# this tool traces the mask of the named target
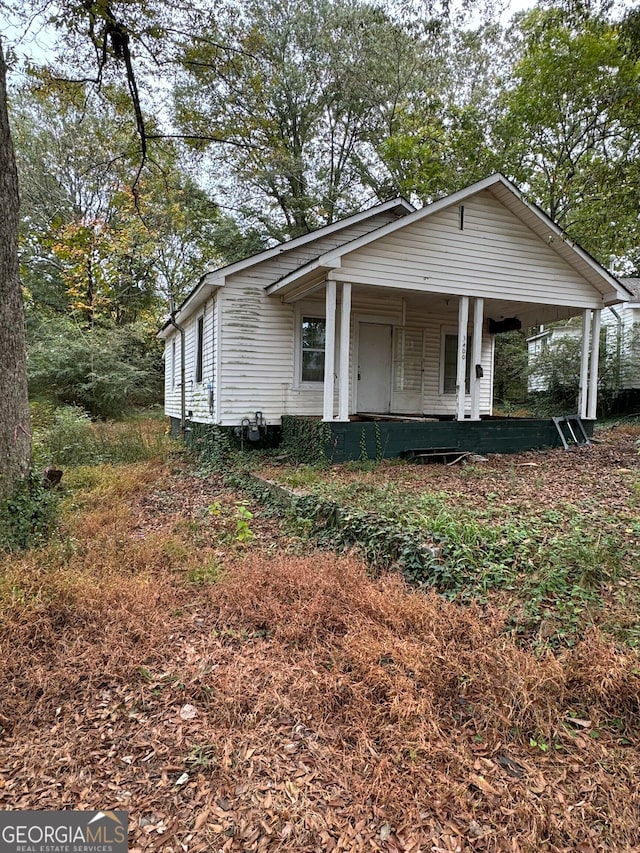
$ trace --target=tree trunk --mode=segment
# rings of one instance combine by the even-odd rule
[[[26,348],[24,324],[24,313],[20,280],[18,253],[19,199],[17,173],[7,112],[6,65],[0,39],[0,309],[0,500],[10,495],[19,481],[28,471],[31,451],[26,366]]]

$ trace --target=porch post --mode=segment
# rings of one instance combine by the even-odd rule
[[[483,298],[476,297],[474,301],[474,319],[472,345],[471,374],[470,380],[471,386],[471,420],[480,421],[480,389],[482,377],[477,375],[477,369],[481,364],[482,340],[483,317],[484,303]]]
[[[601,309],[596,309],[593,313],[593,317],[591,333],[591,352],[589,382],[589,388],[587,414],[587,418],[595,420],[596,416],[597,406],[598,373],[601,317]]]
[[[458,337],[457,360],[456,388],[457,398],[457,412],[456,419],[459,421],[464,420],[465,414],[465,395],[466,373],[467,333],[469,306],[469,296],[462,296],[459,298],[458,315]]]
[[[340,322],[340,347],[339,370],[339,393],[338,420],[344,422],[349,420],[349,353],[351,306],[351,283],[345,282],[342,286]]]
[[[588,380],[589,356],[591,317],[591,309],[584,309],[583,313],[582,334],[582,342],[580,368],[578,408],[578,414],[580,418],[586,418],[587,414]]]
[[[326,302],[325,351],[323,393],[323,421],[334,421],[334,378],[335,356],[336,308],[336,282],[329,279],[326,283]]]

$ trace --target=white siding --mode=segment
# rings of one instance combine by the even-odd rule
[[[224,321],[222,330],[221,387],[221,405],[218,422],[228,426],[239,424],[243,417],[251,417],[260,410],[270,424],[279,424],[281,414],[322,415],[322,384],[313,387],[297,385],[295,373],[296,358],[294,351],[297,320],[304,314],[324,316],[324,297],[304,302],[299,308],[266,295],[260,285],[250,284],[244,277],[232,287],[226,286],[224,292]],[[453,300],[449,311],[431,312],[428,297],[413,297],[405,305],[407,328],[423,330],[425,346],[423,393],[417,411],[429,414],[455,414],[455,395],[441,393],[441,344],[443,329],[457,331],[457,300]],[[391,291],[385,292],[356,288],[353,295],[350,352],[350,413],[355,412],[354,387],[357,382],[357,355],[359,322],[379,322],[401,327],[403,314],[402,294]],[[485,333],[482,346],[482,361],[484,376],[481,388],[481,413],[491,413],[493,338]],[[407,411],[400,395],[392,399],[392,409]]]
[[[220,338],[220,404],[215,413],[216,422],[226,425],[237,425],[244,417],[252,417],[256,411],[262,411],[269,424],[280,423],[281,414],[322,414],[322,388],[302,390],[296,387],[294,373],[295,305],[282,303],[279,298],[266,296],[265,287],[297,267],[315,258],[320,254],[394,220],[395,216],[384,213],[295,250],[288,251],[257,266],[228,277],[220,292],[222,318]],[[323,287],[318,312],[324,316],[324,291]]]
[[[615,309],[617,316],[609,309],[604,309],[601,316],[602,328],[605,330],[608,354],[614,354],[620,348],[622,367],[620,378],[621,387],[627,389],[640,388],[640,309],[637,302],[617,305]]]
[[[582,307],[602,307],[601,296],[554,251],[553,243],[545,243],[490,193],[485,191],[464,202],[464,228],[459,228],[459,207],[452,207],[399,229],[387,236],[343,257],[341,267],[331,274],[338,280],[359,282],[384,286],[395,285],[414,290],[483,297],[533,303]]]
[[[182,324],[185,331],[185,400],[186,416],[200,422],[212,420],[214,415],[210,410],[210,391],[215,388],[214,353],[214,323],[216,300],[215,295],[205,303],[198,312]],[[181,418],[181,334],[175,329],[165,342],[165,414],[177,418]],[[198,318],[204,318],[203,331],[203,359],[202,382],[196,382],[196,343]],[[174,340],[176,363],[172,365]]]
[[[181,323],[186,333],[186,410],[196,422],[238,423],[238,416],[245,417],[260,409],[260,399],[271,414],[271,422],[280,417],[286,390],[291,384],[293,352],[293,306],[284,306],[280,312],[276,303],[268,303],[263,290],[266,286],[301,265],[315,259],[321,254],[395,220],[396,214],[386,211],[295,248],[282,247],[282,253],[228,278],[224,287],[205,303],[203,383],[195,383],[195,338],[198,318],[202,313],[202,306]],[[181,414],[180,371],[180,334],[174,330],[165,340],[165,414],[178,418]],[[175,385],[171,381],[172,340],[176,340],[177,365]],[[303,407],[310,414],[315,412],[315,406],[302,397]],[[210,411],[209,384],[213,387],[213,412]]]
[[[180,370],[181,348],[180,336],[178,332],[174,330],[170,336],[165,339],[165,405],[164,409],[167,416],[180,418]]]

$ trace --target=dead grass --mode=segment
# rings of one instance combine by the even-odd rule
[[[256,537],[251,546],[233,541],[235,496],[215,480],[204,481],[152,464],[103,470],[70,501],[64,536],[50,547],[5,559],[0,594],[0,715],[2,750],[0,801],[1,808],[128,808],[131,849],[153,851],[411,851],[628,851],[640,849],[639,743],[640,659],[591,631],[577,647],[561,656],[537,656],[515,645],[503,631],[503,615],[493,608],[462,607],[409,590],[397,576],[369,579],[361,562],[350,556],[285,554],[274,525],[253,506]],[[193,569],[213,562],[221,569],[217,583],[191,582]],[[222,505],[218,515],[206,511],[215,500]]]

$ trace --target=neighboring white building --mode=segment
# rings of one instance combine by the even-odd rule
[[[173,419],[235,427],[259,411],[269,424],[279,424],[282,415],[309,415],[341,423],[358,413],[445,416],[474,421],[492,412],[494,336],[498,330],[544,324],[580,315],[585,343],[581,364],[581,414],[595,419],[600,311],[630,298],[619,282],[565,235],[540,209],[526,201],[516,187],[501,175],[495,175],[417,211],[403,199],[390,201],[226,267],[205,273],[191,294],[158,333],[165,342],[165,412]]]
[[[601,316],[601,325],[606,335],[607,352],[619,364],[619,375],[616,382],[618,390],[636,389],[640,388],[640,278],[623,278],[619,280],[629,293],[628,300],[618,305],[603,309]],[[568,338],[577,339],[581,338],[581,325],[574,319],[545,328],[541,327],[539,332],[527,338],[529,362],[532,367],[528,380],[528,388],[530,392],[545,392],[547,385],[546,378],[535,372],[535,361],[538,356],[549,348]]]
[[[619,390],[640,389],[640,278],[625,278],[620,281],[631,294],[630,300],[602,312],[602,323],[606,330],[607,349],[611,353],[617,353],[620,370],[616,383]]]

